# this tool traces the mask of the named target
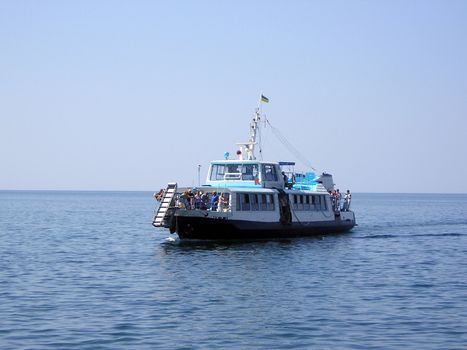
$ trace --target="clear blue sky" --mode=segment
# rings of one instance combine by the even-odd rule
[[[209,160],[222,158],[224,151],[236,152],[235,143],[247,140],[250,118],[261,90],[271,100],[263,109],[273,125],[320,170],[333,173],[339,187],[359,192],[467,192],[467,1],[57,1],[5,1],[0,1],[0,189],[152,190],[156,190],[173,180],[185,185],[197,184],[197,165],[201,164],[204,179]],[[264,159],[294,160],[266,129],[263,135]]]

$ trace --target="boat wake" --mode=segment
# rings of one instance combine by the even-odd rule
[[[179,239],[174,237],[169,236],[169,238],[168,236],[165,240],[165,243],[174,243],[178,241],[179,241]]]
[[[449,233],[435,233],[429,234],[431,233],[421,234],[385,234],[377,235],[355,236],[351,238],[355,239],[380,239],[401,238],[423,237],[456,237],[467,236],[467,233],[463,233],[451,232]]]

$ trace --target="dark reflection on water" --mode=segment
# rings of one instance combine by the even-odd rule
[[[154,230],[150,224],[153,202],[150,193],[74,192],[0,192],[0,349],[151,349],[155,348],[200,349],[368,348],[381,349],[461,349],[467,342],[467,259],[467,195],[405,195],[355,194],[353,203],[359,226],[346,234],[290,239],[222,242],[180,241],[162,230]]]
[[[288,245],[296,243],[299,239],[272,239],[268,240],[264,239],[258,240],[186,240],[180,240],[177,238],[170,237],[160,245],[168,249],[197,250],[212,250],[235,249],[258,247],[258,248],[273,245],[275,246],[280,245]],[[322,239],[320,236],[319,238],[313,237],[307,237],[308,240]]]

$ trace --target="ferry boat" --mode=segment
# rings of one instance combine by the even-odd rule
[[[210,162],[206,183],[195,188],[178,187],[177,182],[171,182],[155,196],[160,203],[155,212],[153,226],[168,228],[171,233],[177,233],[180,239],[201,240],[242,240],[278,238],[328,234],[348,231],[356,225],[354,212],[350,208],[350,191],[342,204],[341,195],[335,190],[332,175],[326,173],[316,176],[315,171],[295,172],[295,162],[277,162],[257,160],[255,151],[257,132],[262,115],[259,106],[255,111],[250,127],[250,136],[248,142],[238,143],[239,149],[236,153],[236,159],[230,159],[230,154],[226,152],[223,159]]]

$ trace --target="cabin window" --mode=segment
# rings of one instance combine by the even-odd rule
[[[321,198],[321,210],[325,211],[327,209],[326,202],[326,197],[324,196],[320,196]]]
[[[221,179],[224,180],[230,181],[233,180],[240,180],[241,178],[241,164],[226,164],[225,166],[226,170],[223,178]]]
[[[242,167],[241,171],[242,173],[242,180],[249,181],[250,181],[254,180],[258,178],[258,164],[244,164]]]
[[[219,181],[224,180],[225,170],[226,170],[224,165],[220,164],[213,164],[211,168],[211,173],[210,180],[213,181]]]
[[[317,196],[313,196],[315,195],[311,196],[311,207],[310,209],[314,211],[315,210],[317,210]]]
[[[228,164],[230,165],[226,165],[228,170],[227,172],[230,173],[240,173],[241,171],[241,165],[239,164]]]
[[[274,195],[272,194],[267,194],[266,197],[267,202],[267,206],[268,210],[274,211],[275,210],[274,201]]]
[[[306,195],[303,197],[305,197],[304,210],[309,211],[310,209],[310,196]]]
[[[258,211],[259,209],[259,207],[258,194],[250,194],[250,196],[251,210]]]
[[[324,211],[325,209],[326,211],[326,200],[325,196],[320,195],[318,196],[314,196],[316,202],[315,206],[315,210],[319,211],[320,210]]]
[[[274,209],[274,198],[272,194],[261,194],[260,196],[259,194],[260,204],[260,210],[265,211],[273,211]]]
[[[264,164],[263,167],[263,180],[266,181],[278,181],[278,179],[276,169],[274,165],[272,164]]]
[[[297,209],[299,210],[303,210],[304,208],[303,204],[304,200],[303,195],[299,195],[298,198],[298,205]]]
[[[260,197],[261,200],[260,207],[261,210],[264,211],[268,210],[267,203],[267,195],[265,194],[261,194]]]
[[[321,196],[322,210],[327,210],[327,205],[326,196]]]
[[[291,195],[291,199],[292,207],[295,211],[297,208],[297,195]]]
[[[250,198],[249,194],[243,193],[237,193],[237,198],[236,203],[237,211],[249,211],[251,207],[250,202]]]
[[[237,211],[275,211],[274,203],[274,199],[273,194],[255,194],[241,193],[237,193],[236,198],[236,207]]]
[[[301,211],[306,210],[310,210],[310,197],[312,196],[293,194],[295,195],[291,195],[290,201],[291,199],[292,208],[295,210]]]
[[[242,210],[248,210],[248,212],[251,208],[250,202],[250,198],[248,194],[242,194],[242,200],[243,198],[242,205]]]
[[[222,181],[226,180],[228,181],[237,180],[252,181],[258,179],[259,175],[259,168],[258,164],[213,164],[211,167],[210,181]]]

